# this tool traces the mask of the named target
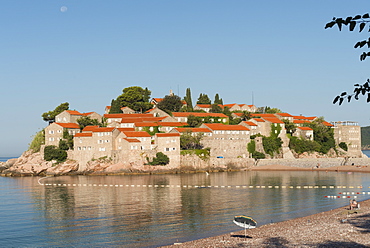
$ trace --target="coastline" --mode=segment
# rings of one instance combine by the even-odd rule
[[[207,238],[181,243],[176,243],[172,245],[161,247],[172,248],[177,248],[184,247],[188,248],[239,247],[370,247],[370,199],[360,202],[361,209],[356,211],[349,211],[347,206],[315,214],[286,221],[263,225],[246,231],[247,237],[244,236],[244,230]]]

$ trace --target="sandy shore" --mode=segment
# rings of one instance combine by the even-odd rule
[[[176,248],[183,247],[195,248],[220,247],[231,247],[235,248],[240,247],[370,247],[370,200],[360,202],[362,208],[356,212],[349,211],[347,206],[329,211],[287,221],[260,226],[254,229],[247,230],[247,238],[244,237],[244,229],[238,232],[182,243],[177,243],[166,247]],[[370,172],[370,167],[341,166],[338,168],[313,169],[323,171]],[[253,168],[253,170],[264,170],[268,171],[285,170],[313,170],[285,166],[271,165],[258,168]]]
[[[249,170],[256,171],[319,171],[334,172],[332,171],[339,172],[357,172],[370,173],[370,166],[352,166],[348,165],[344,166],[336,166],[324,168],[315,168],[317,167],[311,168],[304,168],[287,166],[275,164],[270,165],[253,167]]]
[[[243,230],[238,232],[225,234],[223,235],[173,245],[164,247],[178,248],[181,247],[197,248],[216,247],[313,247],[370,247],[370,200],[360,202],[362,208],[357,212],[349,211],[347,207],[338,208],[333,210],[282,222],[264,225],[253,229],[247,230],[247,237],[245,238]]]

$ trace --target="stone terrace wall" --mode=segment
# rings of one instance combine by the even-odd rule
[[[280,165],[296,167],[303,168],[310,168],[315,167],[319,164],[320,168],[325,168],[344,165],[344,163],[347,161],[343,158],[304,158],[300,159],[261,159],[257,161],[256,166],[276,165]]]
[[[348,160],[345,165],[353,165],[351,164],[358,166],[356,165],[361,166],[370,166],[370,158],[352,158],[348,159]]]

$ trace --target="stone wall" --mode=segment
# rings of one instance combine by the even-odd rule
[[[277,165],[289,166],[293,167],[306,168],[311,168],[315,167],[319,165],[320,168],[325,168],[344,165],[344,163],[347,161],[343,158],[318,158],[320,159],[314,158],[303,158],[299,159],[261,159],[257,161],[256,166]]]

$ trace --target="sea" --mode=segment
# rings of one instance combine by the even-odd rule
[[[1,215],[0,230],[0,247],[156,247],[239,231],[241,229],[232,222],[235,216],[242,215],[250,216],[257,221],[257,226],[309,215],[348,205],[350,199],[365,200],[370,198],[370,178],[367,173],[310,171],[306,172],[294,171],[274,172],[242,171],[231,172],[161,175],[80,176],[40,177],[0,177],[0,211]]]

